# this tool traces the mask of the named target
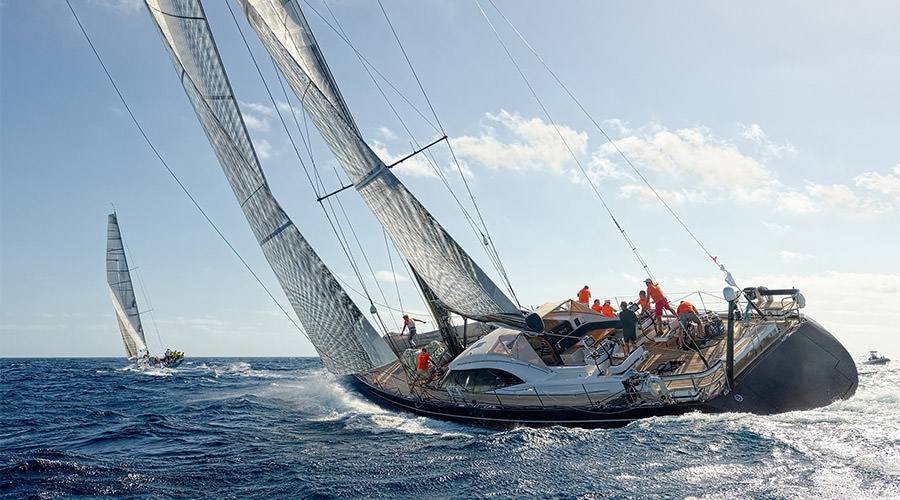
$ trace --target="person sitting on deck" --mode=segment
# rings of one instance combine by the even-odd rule
[[[413,318],[405,314],[403,315],[404,323],[403,327],[400,333],[401,335],[408,329],[409,331],[410,339],[411,343],[416,334],[416,329],[415,322],[427,323],[425,321]]]
[[[626,357],[636,348],[636,339],[637,341],[636,328],[638,318],[636,314],[628,308],[628,304],[626,301],[622,301],[620,305],[621,311],[618,316],[622,324],[623,338],[623,343]]]
[[[585,304],[589,303],[591,297],[591,293],[587,284],[577,294],[578,298],[578,302]]]
[[[410,387],[410,392],[419,380],[425,380],[424,385],[430,383],[433,377],[433,371],[434,363],[428,354],[425,348],[422,348],[421,353],[417,359],[417,369]],[[431,364],[432,368],[430,370],[428,365]]]
[[[689,321],[694,321],[697,325],[696,334],[692,337],[695,342],[703,339],[705,330],[703,324],[698,315],[698,311],[693,304],[687,301],[681,301],[677,309],[678,319],[683,331],[687,333],[687,326]]]
[[[616,318],[616,314],[614,309],[611,305],[611,302],[608,298],[604,303],[602,307],[600,312],[605,316],[611,318]]]
[[[591,307],[591,309],[598,313],[602,314],[602,306],[599,299],[595,299]]]
[[[653,283],[651,279],[649,278],[644,280],[647,287],[647,294],[649,298],[655,305],[655,312],[657,331],[662,335],[662,322],[663,310],[665,309],[669,311],[675,316],[677,316],[676,311],[672,309],[663,293],[658,285]]]

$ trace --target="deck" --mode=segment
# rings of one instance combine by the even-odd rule
[[[624,397],[624,393],[611,395],[606,394],[551,395],[536,392],[532,395],[499,395],[491,391],[483,393],[470,393],[462,391],[450,391],[420,382],[411,388],[410,379],[400,362],[395,362],[362,375],[372,384],[402,397],[459,404],[481,404],[504,407],[593,406],[606,404]],[[666,380],[666,387],[672,395],[696,392],[697,380],[692,380],[691,375],[706,371],[708,367],[703,361],[704,357],[711,366],[726,356],[726,335],[722,334],[699,349],[703,357],[694,350],[680,350],[675,347],[674,335],[669,341],[658,341],[654,326],[650,325],[639,332],[637,344],[643,347],[650,355],[638,365],[637,370],[675,378]],[[739,323],[735,323],[735,354],[744,350],[763,349],[765,345],[755,346],[754,326],[747,328]],[[795,317],[774,321],[780,331],[794,327],[799,322]],[[660,372],[659,368],[667,363],[679,365],[670,371]],[[746,365],[736,363],[735,370],[737,376]],[[599,338],[607,336],[605,331]]]

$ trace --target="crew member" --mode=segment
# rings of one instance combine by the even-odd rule
[[[595,299],[591,307],[591,309],[592,309],[598,313],[602,314],[602,306],[600,303],[599,299]]]
[[[636,327],[638,319],[636,314],[628,308],[628,305],[626,301],[622,301],[620,305],[621,311],[618,316],[622,324],[623,338],[623,343],[626,356],[628,356],[636,347],[636,342],[637,338],[636,333]]]
[[[664,309],[670,311],[673,315],[677,317],[676,311],[672,309],[663,293],[658,285],[653,283],[651,279],[648,278],[644,280],[647,287],[647,294],[655,306],[655,313],[657,330],[661,335],[662,331],[662,319]]]
[[[582,303],[586,305],[590,303],[591,293],[587,284],[577,294],[578,298],[578,302]]]
[[[432,370],[429,369],[429,364],[434,365],[432,358],[428,354],[425,348],[422,348],[421,352],[417,359],[417,368],[416,373],[410,386],[410,390],[411,392],[417,381],[424,379],[426,385],[431,382],[432,376]]]
[[[683,330],[686,331],[688,321],[694,321],[697,325],[696,335],[693,337],[695,341],[703,339],[705,330],[703,324],[698,315],[698,311],[693,304],[687,301],[681,301],[677,309],[678,318]]]
[[[607,298],[601,308],[601,314],[607,317],[611,318],[615,318],[616,314],[614,309],[611,305],[611,301]]]
[[[640,307],[641,313],[650,313],[650,306],[646,291],[642,290],[639,293],[639,298],[638,303]]]
[[[427,323],[425,321],[413,318],[405,314],[403,315],[404,323],[403,327],[400,333],[402,335],[408,328],[410,339],[411,342],[416,334],[416,327],[415,322]]]

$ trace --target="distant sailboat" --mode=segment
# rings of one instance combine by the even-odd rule
[[[145,338],[129,268],[127,262],[116,213],[108,215],[107,262],[107,279],[116,317],[125,347],[127,358],[131,360],[137,360],[139,365],[156,366],[171,368],[179,365],[184,360],[184,354],[176,351],[168,350],[165,356],[161,358],[150,355]]]
[[[638,326],[643,337],[634,351],[623,354],[615,340],[623,324],[570,301],[550,302],[534,311],[518,308],[482,270],[370,148],[357,128],[298,3],[293,0],[237,0],[245,15],[356,189],[408,262],[440,330],[443,374],[435,383],[416,386],[416,369],[406,362],[411,352],[387,346],[273,197],[252,144],[199,0],[145,0],[186,92],[258,242],[328,371],[350,376],[365,395],[422,415],[481,425],[533,425],[620,426],[639,418],[695,412],[743,411],[764,414],[819,407],[854,394],[858,382],[855,364],[841,344],[818,324],[799,313],[806,301],[797,289],[727,288],[728,313],[704,312],[706,344],[687,352],[667,348],[668,338],[677,334],[677,321],[655,333],[652,321]],[[487,325],[483,336],[463,350],[449,319],[451,313]]]

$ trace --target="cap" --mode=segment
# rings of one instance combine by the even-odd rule
[[[652,279],[648,278],[643,281],[647,284],[648,284],[652,283]]]

